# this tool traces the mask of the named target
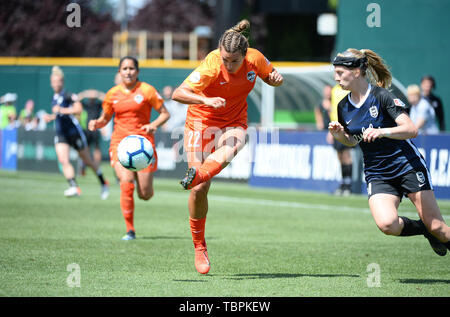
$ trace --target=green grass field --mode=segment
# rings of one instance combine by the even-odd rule
[[[62,196],[67,185],[62,175],[41,173],[0,171],[0,296],[67,296],[71,296],[230,297],[371,296],[450,296],[450,255],[440,257],[434,254],[425,238],[421,236],[406,238],[384,236],[376,227],[370,214],[365,196],[341,198],[319,193],[251,188],[242,184],[214,182],[210,192],[210,208],[206,230],[209,255],[212,265],[210,273],[205,276],[198,274],[194,268],[193,248],[188,224],[187,201],[188,193],[181,190],[176,180],[155,179],[155,197],[147,202],[136,200],[135,224],[138,238],[133,241],[121,241],[125,227],[119,207],[119,186],[112,182],[110,199],[103,201],[99,199],[100,187],[92,173],[78,179],[83,192],[82,197],[69,199]],[[69,270],[74,262],[79,269],[79,287],[69,287],[68,281],[74,272]],[[400,208],[400,213],[417,219],[412,204],[405,199]],[[438,201],[448,223],[450,218],[450,201]],[[373,287],[373,276],[376,272],[369,269],[374,265],[379,268],[379,287]],[[104,170],[112,181],[111,169],[105,165]]]

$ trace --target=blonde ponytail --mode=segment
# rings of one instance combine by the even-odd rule
[[[58,76],[62,78],[62,79],[64,78],[64,74],[62,70],[59,66],[54,66],[52,67],[51,76]]]
[[[365,60],[364,64],[359,67],[361,69],[363,76],[367,78],[369,82],[380,87],[389,88],[392,82],[392,76],[390,72],[388,67],[384,61],[378,54],[373,51],[369,49],[363,49],[359,50],[352,48],[350,48],[341,54],[338,54],[338,56],[347,57],[352,57],[358,59],[364,58]]]
[[[363,55],[367,58],[368,64],[367,72],[374,82],[379,86],[385,88],[390,88],[392,81],[392,76],[387,65],[381,57],[373,51],[368,49],[361,50]]]

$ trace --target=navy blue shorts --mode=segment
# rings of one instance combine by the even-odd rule
[[[57,134],[54,139],[54,144],[61,143],[65,143],[72,147],[76,150],[78,151],[82,150],[86,147],[87,147],[86,137],[82,134],[77,132],[77,133],[71,135]]]
[[[92,147],[99,148],[100,146],[100,132],[99,130],[93,131],[87,130],[85,130],[83,131],[86,137],[87,143],[90,146],[94,146]]]
[[[429,178],[429,173],[427,169],[423,168],[418,170],[413,170],[393,179],[376,179],[369,182],[367,186],[368,198],[369,198],[373,195],[381,193],[390,194],[397,196],[401,198],[409,194],[425,190],[434,190],[430,179]]]

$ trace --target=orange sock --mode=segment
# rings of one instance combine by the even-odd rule
[[[206,217],[198,219],[192,218],[190,216],[189,220],[192,237],[195,249],[196,248],[205,248],[206,250],[205,233],[205,227]]]
[[[135,186],[134,183],[124,182],[120,184],[121,193],[120,196],[120,204],[123,216],[125,221],[127,232],[131,230],[135,231],[133,222],[134,220],[134,200],[133,195]]]
[[[209,180],[218,174],[219,174],[222,169],[222,164],[213,160],[207,160],[199,167],[198,171],[198,175],[199,183],[201,183],[205,182]]]

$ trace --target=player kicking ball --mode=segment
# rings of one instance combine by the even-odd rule
[[[251,26],[247,20],[243,20],[234,27],[225,32],[220,39],[219,48],[209,53],[205,59],[173,93],[173,99],[184,104],[189,104],[186,121],[184,137],[184,148],[187,154],[189,168],[185,178],[180,182],[183,188],[190,191],[188,202],[190,227],[195,251],[195,266],[198,272],[204,274],[209,273],[210,265],[205,238],[205,225],[208,208],[208,201],[207,196],[210,186],[210,180],[229,164],[229,163],[245,144],[247,124],[247,105],[246,98],[254,86],[257,75],[268,84],[272,86],[278,86],[282,84],[283,78],[273,67],[271,63],[257,50],[249,47],[248,39],[242,34]]]

